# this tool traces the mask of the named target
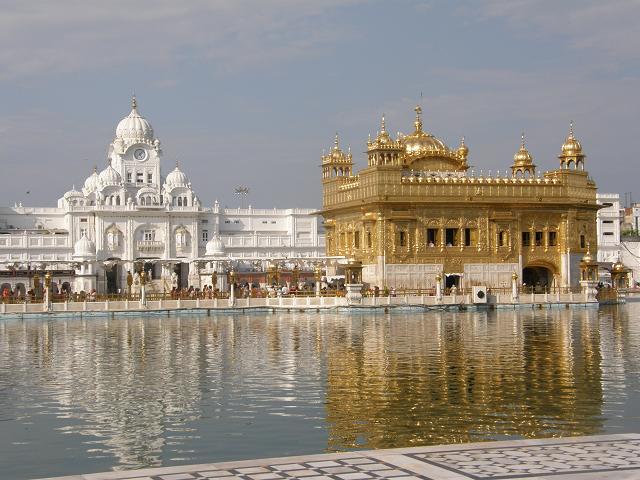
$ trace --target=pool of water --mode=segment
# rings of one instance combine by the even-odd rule
[[[292,313],[217,316],[121,318],[109,319],[0,321],[0,471],[3,477],[20,479],[123,469],[369,448],[382,448],[512,438],[640,432],[640,307],[639,303],[620,307],[472,312],[321,314]]]

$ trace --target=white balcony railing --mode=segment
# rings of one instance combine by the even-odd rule
[[[160,252],[164,250],[164,244],[162,241],[150,240],[139,240],[137,243],[137,247],[138,251],[143,252]]]

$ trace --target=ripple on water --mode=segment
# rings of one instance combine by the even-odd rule
[[[292,314],[182,318],[124,318],[108,320],[5,321],[0,331],[0,439],[7,447],[0,462],[0,470],[19,479],[107,470],[362,448],[379,448],[496,439],[589,434],[640,430],[639,322],[640,304],[600,309],[348,315],[320,314]],[[34,459],[30,451],[44,452]]]

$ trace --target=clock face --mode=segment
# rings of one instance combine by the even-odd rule
[[[134,158],[138,160],[143,160],[146,158],[147,154],[145,150],[140,148],[134,151]]]

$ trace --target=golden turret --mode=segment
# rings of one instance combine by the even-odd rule
[[[369,139],[367,146],[368,161],[369,165],[398,165],[402,146],[398,140],[393,140],[386,129],[385,117],[383,113],[381,120],[380,130],[374,140]]]
[[[570,123],[569,133],[561,148],[561,153],[558,157],[560,161],[561,168],[566,169],[575,169],[584,170],[584,160],[585,156],[582,151],[582,147],[579,141],[574,137],[573,128],[573,120]]]
[[[338,132],[336,132],[334,140],[334,146],[330,149],[329,153],[321,156],[323,172],[323,178],[326,179],[338,176],[342,177],[351,175],[353,165],[352,156],[350,149],[347,154],[340,148]]]
[[[462,160],[466,162],[468,155],[469,150],[466,144],[465,143],[465,138],[464,135],[461,139],[461,141],[460,145],[457,150],[458,157]]]
[[[511,168],[513,177],[520,175],[525,176],[527,175],[534,176],[536,167],[533,163],[533,157],[527,149],[525,143],[525,136],[522,132],[521,139],[521,144],[520,148],[513,157],[514,162]]]

